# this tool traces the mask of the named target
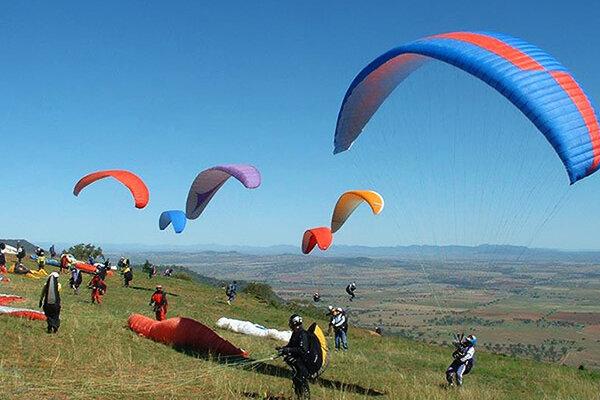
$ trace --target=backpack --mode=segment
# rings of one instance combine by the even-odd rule
[[[327,365],[328,361],[328,353],[327,342],[321,329],[315,322],[306,330],[308,341],[308,351],[305,356],[304,362],[310,374],[312,379],[316,378],[323,372]]]

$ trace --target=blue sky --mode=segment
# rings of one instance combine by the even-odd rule
[[[416,73],[386,104],[355,147],[355,154],[332,156],[333,131],[341,99],[354,76],[368,62],[390,48],[425,35],[461,29],[499,31],[521,37],[547,50],[568,67],[592,98],[600,97],[598,20],[600,4],[566,7],[560,2],[545,2],[543,6],[508,0],[496,6],[483,2],[365,2],[136,2],[5,2],[0,5],[0,50],[4,60],[0,82],[0,134],[3,139],[2,154],[2,237],[25,237],[34,241],[169,244],[213,243],[255,245],[298,244],[305,228],[328,224],[334,202],[343,190],[361,188],[377,189],[386,197],[388,208],[376,219],[362,208],[336,238],[336,243],[375,245],[423,243],[474,243],[489,241],[575,249],[597,249],[600,218],[596,205],[600,192],[600,176],[592,176],[568,190],[568,180],[560,162],[534,128],[500,96],[481,83],[446,66],[434,65]],[[158,216],[164,209],[183,208],[189,185],[199,171],[219,163],[245,163],[255,164],[263,174],[263,185],[255,191],[244,190],[237,182],[228,182],[201,218],[190,223],[182,236],[157,230]],[[101,182],[74,198],[71,187],[84,173],[107,168],[130,169],[144,178],[152,192],[149,207],[136,210],[128,192],[116,183]],[[429,154],[417,152],[429,146],[405,132],[444,143],[461,138],[458,151],[441,145]],[[539,176],[550,182],[528,198],[526,213],[518,189],[526,190]],[[527,156],[536,167],[526,180],[515,166]],[[382,145],[381,139],[396,141],[404,148]],[[442,161],[453,157],[452,168]],[[506,149],[499,158],[496,146]]]

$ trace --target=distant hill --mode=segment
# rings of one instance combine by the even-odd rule
[[[422,245],[378,247],[339,245],[335,245],[325,252],[316,251],[309,257],[352,257],[385,258],[402,260],[455,261],[491,261],[495,260],[506,261],[565,262],[600,263],[600,251],[572,251],[538,248],[530,248],[522,246],[484,244],[477,246],[466,246],[454,245],[444,246]],[[244,246],[206,245],[174,246],[123,245],[102,245],[105,252],[111,254],[135,254],[139,256],[169,253],[173,255],[178,254],[185,258],[184,254],[237,254],[261,256],[297,256],[303,258],[308,258],[301,254],[299,247],[284,245],[262,247]]]

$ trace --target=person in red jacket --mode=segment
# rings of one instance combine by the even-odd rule
[[[155,314],[156,320],[161,321],[166,319],[167,310],[168,306],[168,302],[166,294],[162,289],[162,285],[157,285],[155,291],[151,297],[151,301],[150,301],[149,305],[154,307]]]
[[[92,289],[91,297],[92,303],[102,304],[102,297],[105,293],[107,289],[106,283],[102,279],[99,274],[95,274],[88,286],[88,287]]]

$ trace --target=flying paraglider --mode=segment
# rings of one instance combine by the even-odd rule
[[[302,252],[305,254],[309,254],[313,250],[315,246],[324,251],[328,249],[332,243],[333,237],[330,227],[319,227],[317,228],[313,228],[306,231],[303,236],[302,245]]]
[[[498,91],[516,106],[541,132],[551,144],[566,168],[571,184],[595,172],[600,167],[600,127],[596,113],[590,100],[571,74],[554,58],[540,49],[522,40],[498,33],[474,32],[452,32],[423,38],[391,50],[375,59],[357,75],[346,92],[338,115],[334,143],[334,154],[348,150],[371,118],[395,88],[414,71],[430,59],[440,60],[461,69],[482,80]]]
[[[223,165],[213,167],[203,171],[197,175],[192,184],[189,191],[186,204],[186,217],[192,220],[198,218],[216,193],[226,182],[230,177],[234,177],[244,185],[247,189],[254,189],[260,186],[261,182],[260,172],[253,165],[235,164]]]
[[[181,233],[185,229],[186,221],[186,217],[184,212],[180,210],[169,210],[161,213],[159,220],[159,226],[160,230],[165,230],[171,223],[176,234],[177,233]]]
[[[354,211],[361,203],[366,202],[371,208],[373,214],[378,215],[383,209],[384,205],[384,201],[381,195],[374,191],[358,190],[346,192],[340,196],[334,209],[331,222],[331,232],[334,233],[338,231]]]
[[[78,196],[82,189],[99,180],[109,177],[116,179],[128,188],[134,198],[136,208],[142,209],[149,203],[149,190],[143,181],[136,175],[131,172],[123,170],[106,170],[92,173],[85,176],[77,182],[73,190],[73,195]]]

